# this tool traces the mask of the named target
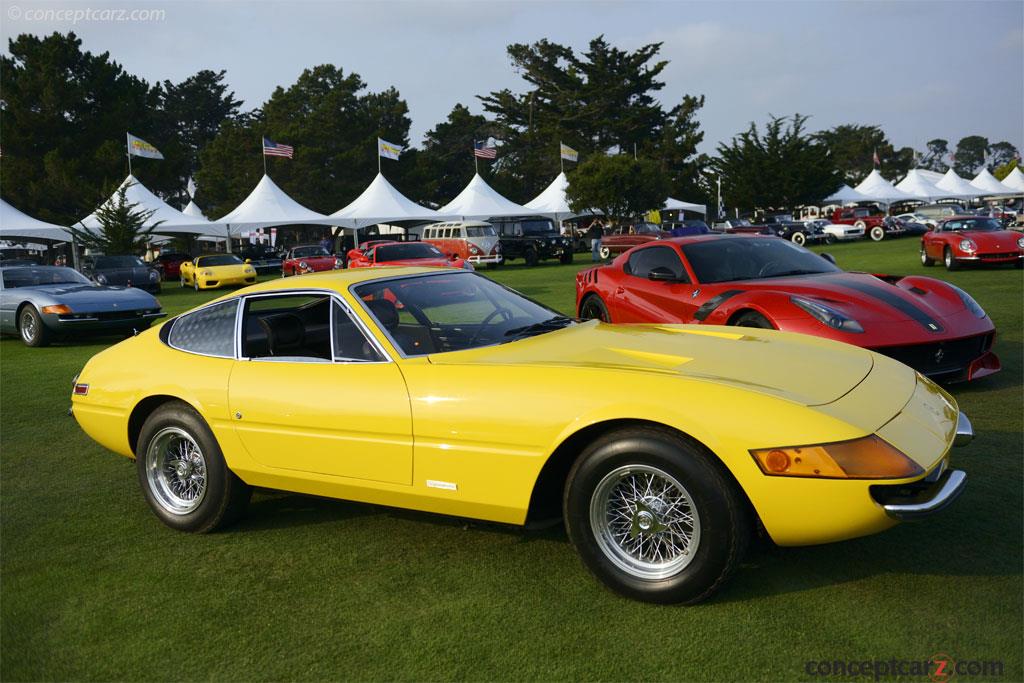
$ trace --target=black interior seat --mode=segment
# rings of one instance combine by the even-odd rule
[[[267,338],[267,348],[271,356],[306,355],[298,352],[302,349],[305,341],[305,327],[300,317],[291,313],[279,313],[258,318],[259,325],[263,328]]]

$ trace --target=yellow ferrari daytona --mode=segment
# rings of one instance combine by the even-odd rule
[[[399,268],[326,272],[256,284],[192,310],[91,357],[73,384],[72,409],[81,428],[104,447],[135,460],[141,490],[157,518],[177,530],[207,533],[242,516],[254,486],[520,525],[562,520],[584,564],[605,585],[626,596],[656,603],[696,603],[713,594],[736,569],[753,534],[760,528],[778,545],[818,544],[879,532],[903,520],[927,516],[945,507],[964,490],[965,474],[948,466],[951,447],[971,440],[971,425],[945,391],[900,363],[855,346],[772,330],[676,325],[613,325],[567,318],[476,273],[453,269]]]

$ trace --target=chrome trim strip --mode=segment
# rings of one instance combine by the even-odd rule
[[[971,423],[967,417],[963,412],[959,412],[953,444],[954,447],[958,447],[963,446],[969,443],[973,440],[974,436],[973,428]]]
[[[882,506],[889,517],[903,521],[919,519],[928,516],[945,508],[957,498],[962,493],[966,483],[966,473],[960,470],[950,470],[944,482],[934,496],[929,500],[921,503],[901,504],[886,504]]]

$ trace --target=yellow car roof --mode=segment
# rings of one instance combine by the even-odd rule
[[[342,292],[353,284],[373,280],[408,275],[435,273],[440,271],[467,272],[461,269],[432,267],[376,267],[374,268],[356,268],[341,270],[322,271],[289,278],[278,278],[258,283],[244,289],[243,293],[286,290],[306,287],[331,289]]]

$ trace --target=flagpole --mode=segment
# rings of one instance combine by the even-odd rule
[[[478,157],[476,153],[476,142],[474,139],[473,144],[474,171],[478,176]]]
[[[380,138],[378,138],[378,174],[381,175],[382,173],[382,167],[380,143]]]
[[[129,133],[126,130],[126,148],[128,165],[129,171],[129,175],[132,175],[130,143]]]
[[[267,156],[265,152],[263,140],[261,137],[261,154],[263,162],[264,175],[267,176],[267,162],[266,160]]]
[[[564,173],[564,158],[561,151],[562,147],[562,143],[560,140],[560,149],[559,153],[560,161],[560,172]]]

